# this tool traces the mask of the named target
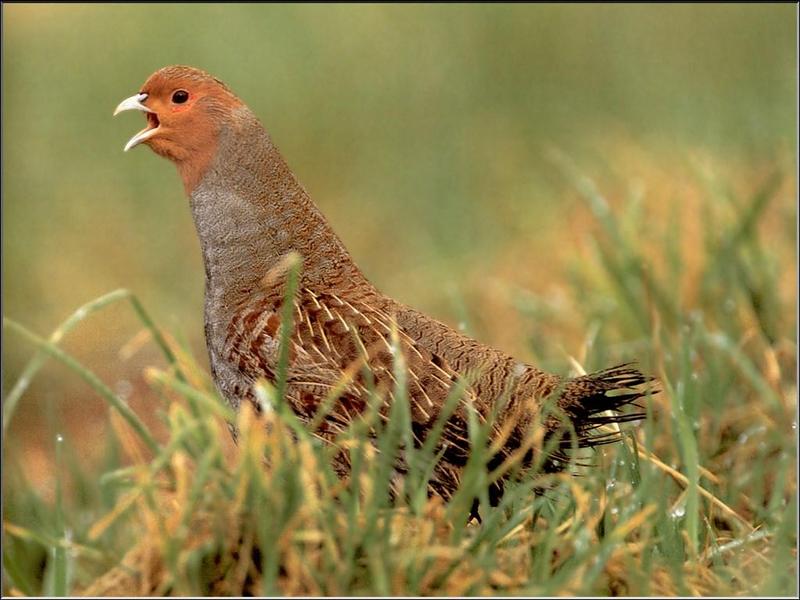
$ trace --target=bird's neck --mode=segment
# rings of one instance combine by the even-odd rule
[[[324,287],[335,284],[337,280],[352,282],[363,278],[344,246],[298,182],[264,129],[252,113],[246,107],[237,110],[234,121],[221,131],[215,156],[199,183],[190,193],[193,216],[201,244],[206,271],[208,300],[222,307],[234,307],[263,286],[263,280],[288,252],[295,251],[303,257],[303,284]]]

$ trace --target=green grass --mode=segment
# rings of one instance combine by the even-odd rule
[[[774,209],[794,193],[794,182],[780,173],[766,174],[747,186],[722,185],[713,177],[685,192],[679,214],[633,189],[621,203],[604,197],[601,187],[561,155],[554,163],[584,201],[592,249],[570,265],[570,294],[550,315],[585,339],[577,360],[587,371],[635,357],[644,371],[657,375],[663,392],[647,400],[647,419],[638,427],[624,426],[624,443],[579,455],[566,474],[548,475],[532,470],[510,485],[499,507],[481,507],[481,522],[465,520],[473,497],[486,495],[486,452],[475,450],[465,470],[462,487],[448,505],[427,497],[423,489],[435,457],[432,443],[407,453],[410,470],[397,500],[390,502],[391,455],[412,445],[401,358],[396,364],[397,398],[386,425],[376,418],[377,397],[373,398],[364,423],[356,423],[339,441],[352,455],[353,476],[340,482],[330,467],[332,448],[317,443],[281,400],[287,353],[282,353],[276,385],[262,384],[257,395],[269,409],[261,419],[247,409],[234,416],[216,395],[190,353],[159,330],[135,296],[120,290],[86,305],[45,340],[13,320],[4,319],[4,337],[27,341],[38,352],[4,403],[4,432],[27,385],[47,357],[68,366],[63,376],[81,378],[108,403],[113,434],[96,443],[108,446],[100,465],[83,464],[66,438],[55,442],[57,492],[51,500],[27,480],[21,463],[5,463],[4,592],[62,595],[86,588],[126,558],[95,592],[198,594],[557,595],[791,595],[796,589],[796,299],[782,270],[794,253],[792,235],[781,235]],[[157,411],[162,427],[158,436],[107,385],[60,346],[94,312],[126,300],[163,354],[162,366],[149,367],[146,378],[161,399]],[[225,445],[225,418],[237,421],[241,434],[235,452]],[[469,434],[478,449],[488,430],[472,418]],[[366,438],[368,424],[380,432],[373,446]],[[544,304],[520,298],[521,311]],[[576,462],[589,459],[595,467],[581,467]],[[683,235],[694,224],[696,235]]]

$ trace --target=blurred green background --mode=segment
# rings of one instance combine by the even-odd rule
[[[183,339],[204,359],[202,332],[203,270],[187,203],[173,166],[143,147],[123,155],[124,142],[143,125],[139,115],[110,116],[118,101],[133,94],[154,70],[175,62],[201,67],[225,81],[258,114],[297,174],[369,276],[383,291],[452,323],[463,321],[470,333],[517,353],[524,347],[524,336],[510,342],[492,328],[497,316],[479,314],[471,300],[492,277],[545,294],[554,257],[571,255],[573,186],[549,158],[556,149],[594,177],[636,178],[619,147],[634,148],[654,164],[688,165],[700,154],[732,167],[783,164],[790,173],[796,160],[796,7],[789,5],[568,6],[564,5],[361,5],[327,6],[237,5],[143,5],[3,5],[3,313],[46,335],[78,305],[120,286],[134,290],[166,330]],[[140,329],[130,310],[120,307],[86,321],[71,336],[66,347],[122,390],[152,355],[124,362],[116,351]],[[51,365],[33,387],[15,419],[18,433],[48,420],[57,424],[67,412],[101,405],[64,370]],[[11,337],[4,339],[4,392],[32,352],[30,347]],[[796,213],[791,194],[779,209],[785,236],[793,236]],[[525,258],[509,265],[509,256]]]

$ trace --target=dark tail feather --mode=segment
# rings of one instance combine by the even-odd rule
[[[621,438],[618,432],[596,432],[601,426],[639,420],[645,417],[645,412],[621,412],[627,405],[643,409],[636,401],[646,396],[658,392],[650,384],[656,380],[643,374],[627,363],[594,373],[578,377],[566,382],[558,404],[570,419],[575,430],[579,447],[590,447],[617,442]],[[564,438],[563,446],[571,446],[571,439]]]

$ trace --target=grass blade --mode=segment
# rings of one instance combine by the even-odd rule
[[[64,520],[63,493],[63,476],[64,468],[63,451],[64,437],[59,433],[56,437],[56,487],[55,492],[56,498],[55,506],[56,534],[59,540],[66,541],[67,537]],[[53,558],[53,595],[61,597],[68,595],[68,579],[67,550],[62,542],[51,547],[51,551]]]
[[[50,342],[42,338],[15,321],[4,317],[2,326],[9,328],[41,349],[76,373],[112,407],[117,410],[151,450],[157,454],[159,446],[144,424],[125,402],[121,399],[93,373],[71,356]]]
[[[153,339],[161,350],[169,363],[175,370],[177,378],[185,383],[185,378],[178,365],[177,359],[159,330],[137,297],[126,289],[119,289],[91,301],[78,308],[74,313],[58,326],[48,339],[49,344],[57,346],[74,327],[90,315],[118,301],[128,299],[135,312],[144,325],[150,332]],[[48,355],[47,351],[41,350],[28,363],[12,389],[3,401],[3,415],[2,430],[4,439],[19,400],[29,386],[36,374],[44,364]]]

